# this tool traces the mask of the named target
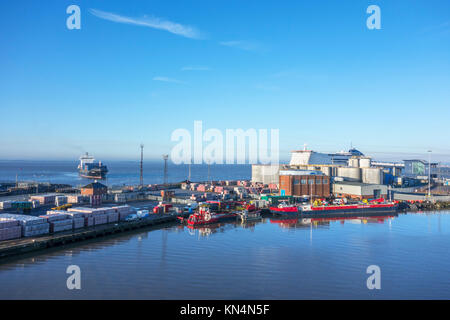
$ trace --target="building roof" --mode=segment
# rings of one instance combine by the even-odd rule
[[[312,170],[280,170],[279,175],[294,175],[298,176],[303,175],[324,175],[324,173],[320,171]]]
[[[358,150],[354,148],[351,148],[348,152],[354,156],[364,156],[364,154]]]
[[[334,184],[337,185],[339,184],[344,185],[361,186],[361,187],[366,186],[383,185],[381,184],[371,184],[365,183],[354,181],[334,181]]]
[[[108,187],[98,182],[93,182],[95,183],[91,183],[81,188],[86,189],[95,189],[93,190],[104,189]]]
[[[402,161],[407,162],[420,162],[426,165],[428,165],[428,161],[420,159],[406,159]],[[440,164],[436,162],[431,162],[431,165],[436,165],[436,166]]]

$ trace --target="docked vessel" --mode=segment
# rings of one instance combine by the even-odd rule
[[[180,218],[181,222],[186,222],[188,226],[199,226],[216,223],[226,220],[232,219],[236,219],[238,215],[234,208],[236,204],[234,203],[223,203],[212,201],[206,203],[199,206],[197,211],[189,216],[187,219]]]
[[[261,210],[259,210],[253,205],[247,205],[245,209],[237,212],[238,215],[242,222],[247,222],[261,219]]]
[[[103,179],[105,178],[108,171],[107,166],[103,164],[99,161],[100,162],[95,162],[95,159],[87,153],[86,154],[80,157],[80,162],[78,166],[78,171],[80,176],[84,178],[93,179]]]
[[[221,221],[230,219],[234,219],[237,215],[236,213],[220,212],[213,212],[209,210],[209,208],[205,209],[201,208],[200,209],[199,211],[195,213],[190,215],[186,221],[187,224],[193,226],[203,225],[221,222]]]
[[[280,203],[278,206],[270,207],[271,214],[289,216],[301,214],[350,214],[359,213],[363,214],[374,213],[395,213],[398,209],[398,205],[394,202],[388,202],[383,199],[376,199],[369,202],[366,200],[362,202],[349,204],[342,202],[342,204],[331,204],[319,202],[316,201],[314,204],[305,204],[301,205],[293,204],[289,204],[285,202]]]
[[[348,214],[359,213],[363,214],[374,213],[393,213],[397,211],[398,205],[394,202],[387,202],[382,199],[376,199],[370,203],[366,201],[364,202],[352,204],[330,205],[304,205],[299,207],[301,214]]]
[[[285,202],[281,202],[278,206],[273,206],[269,208],[271,213],[273,214],[280,215],[295,215],[299,214],[299,209],[297,205],[289,204]]]

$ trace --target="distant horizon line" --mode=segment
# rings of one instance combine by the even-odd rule
[[[0,159],[0,162],[29,161],[29,162],[38,161],[43,161],[54,162],[61,161],[74,162],[78,163],[80,161],[77,159],[45,159],[39,158],[41,159]],[[106,160],[101,160],[101,162],[107,164],[107,162],[135,162],[139,163],[141,159],[104,159]],[[163,163],[165,161],[161,158],[162,159],[156,158],[152,158],[150,159],[144,159],[143,162],[159,162]],[[251,165],[250,163],[246,163],[242,164],[235,163],[231,164],[227,163],[220,164],[216,163],[212,163],[212,165]],[[195,163],[190,164],[193,165],[207,165],[207,163],[201,163],[199,164]],[[286,161],[282,161],[278,164],[286,164],[290,161],[288,160]],[[169,160],[169,164],[174,163]],[[180,165],[188,165],[184,163],[183,163]]]

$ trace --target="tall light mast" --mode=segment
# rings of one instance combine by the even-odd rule
[[[428,196],[430,200],[431,198],[431,152],[433,151],[429,150],[428,149],[429,157],[429,165],[428,182]]]
[[[190,183],[191,179],[191,162],[189,162],[188,167],[188,180]]]
[[[143,189],[143,150],[144,146],[142,143],[140,146],[141,151],[140,168],[140,188]]]
[[[168,183],[168,169],[167,165],[168,157],[170,156],[166,155],[163,155],[164,165],[164,185],[167,185]]]

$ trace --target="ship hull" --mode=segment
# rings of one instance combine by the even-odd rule
[[[275,207],[270,207],[270,211],[272,214],[279,215],[298,215],[299,213],[298,208],[296,207],[285,207],[281,208]]]
[[[380,204],[376,205],[358,205],[340,206],[318,207],[313,207],[309,210],[304,210],[300,213],[307,215],[322,214],[350,214],[359,213],[363,214],[374,213],[382,213],[384,214],[389,213],[393,213],[397,212],[398,208],[396,205],[388,204]]]
[[[106,178],[107,170],[79,170],[79,173],[80,177],[90,179],[104,179]]]
[[[238,214],[222,214],[219,216],[213,217],[209,220],[208,221],[204,220],[192,221],[189,219],[186,220],[186,223],[191,226],[200,226],[212,224],[228,220],[232,219],[236,219],[237,215]]]
[[[80,177],[88,179],[97,179],[101,180],[106,178],[106,174],[102,175],[88,174],[79,173]]]

